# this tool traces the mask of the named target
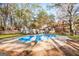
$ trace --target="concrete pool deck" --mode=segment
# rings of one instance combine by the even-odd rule
[[[66,42],[61,41],[63,40],[57,39],[53,40],[51,39],[44,41],[40,41],[42,42],[35,44],[33,47],[33,42],[25,44],[18,41],[17,38],[13,38],[11,39],[10,37],[10,40],[7,40],[1,41],[0,46],[1,57],[2,55],[5,56],[3,55],[9,56],[7,55],[12,56],[66,56],[64,55],[69,56],[79,56],[79,41],[69,40]]]

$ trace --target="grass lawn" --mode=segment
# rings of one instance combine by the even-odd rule
[[[15,34],[0,34],[0,39],[9,38],[13,37],[22,36],[26,34],[17,33]],[[79,40],[79,35],[72,35],[74,36],[66,35],[61,35],[63,36],[67,36],[72,39],[76,39]]]
[[[74,35],[72,36],[68,35],[69,38],[79,40],[79,35]]]
[[[19,34],[0,34],[0,39],[7,38],[19,36],[25,35],[23,34],[17,33]]]
[[[74,39],[79,40],[79,35],[72,35],[74,36],[68,35],[64,35],[62,36],[67,36],[72,39],[74,40],[76,40]]]
[[[75,40],[79,40],[79,35],[72,35],[74,36],[69,35],[59,34],[56,35],[67,36],[70,38],[74,40],[77,39]]]

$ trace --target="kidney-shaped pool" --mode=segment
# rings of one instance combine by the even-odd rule
[[[38,42],[42,40],[44,40],[53,39],[57,37],[57,35],[53,34],[39,34],[35,35],[28,35],[20,38],[18,39],[22,42],[32,42],[33,41]]]

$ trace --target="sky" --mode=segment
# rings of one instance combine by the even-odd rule
[[[56,9],[54,7],[52,10],[47,8],[46,6],[50,3],[40,3],[40,4],[44,10],[45,10],[49,13],[47,14],[56,14]],[[21,9],[23,7],[23,5],[19,3],[20,4],[18,4]],[[47,11],[47,9],[48,9],[48,10]]]
[[[57,12],[56,8],[52,8],[52,9],[47,8],[47,5],[50,3],[39,3],[41,6],[49,15],[52,14],[54,15],[56,20],[58,19],[56,19],[57,17]],[[21,3],[22,4],[18,4],[20,8],[23,8],[23,4]],[[36,12],[35,10],[34,12]],[[31,4],[31,3],[30,2],[30,4]],[[33,3],[32,2],[32,4],[33,4]],[[38,4],[38,3],[37,2],[37,4]]]

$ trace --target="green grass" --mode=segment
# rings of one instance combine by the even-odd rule
[[[17,33],[19,34],[15,33],[17,34],[0,34],[0,39],[7,38],[16,37],[17,36],[21,36],[25,34],[23,34]]]
[[[79,35],[74,35],[72,36],[68,35],[69,38],[79,40]]]
[[[72,35],[74,36],[68,35],[61,35],[63,36],[67,36],[72,39],[74,40],[76,40],[74,39],[79,40],[79,35]]]
[[[26,34],[16,33],[14,34],[0,34],[0,39],[9,38],[13,37],[22,36]],[[61,35],[63,36],[67,36],[72,39],[75,40],[73,39],[79,40],[79,35],[72,35],[74,36],[66,35]],[[59,33],[58,35],[60,35]]]
[[[57,34],[55,35],[67,36],[72,39],[74,40],[76,40],[74,39],[79,40],[79,35],[72,35],[74,36],[63,34]]]

